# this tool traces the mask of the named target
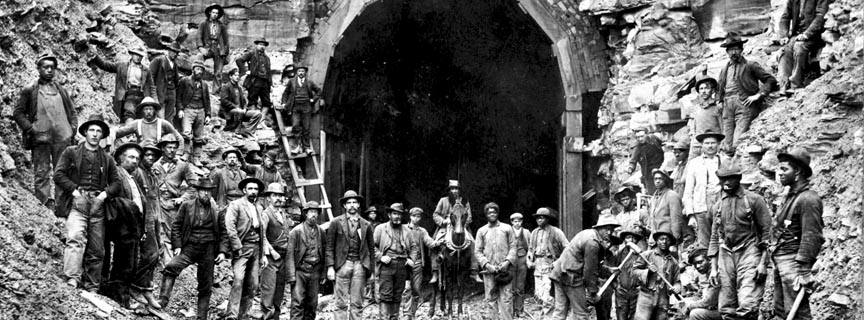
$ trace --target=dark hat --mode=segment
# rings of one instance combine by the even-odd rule
[[[231,148],[224,151],[223,152],[221,156],[224,161],[230,153],[235,153],[239,160],[243,156],[242,153],[237,149]]]
[[[718,142],[723,140],[726,136],[720,133],[712,132],[714,131],[709,129],[696,136],[696,140],[701,143],[702,143],[705,138],[710,137],[714,137],[718,139]]]
[[[315,209],[320,211],[321,208],[318,202],[314,201],[308,201],[303,207],[301,211],[304,214],[309,210]]]
[[[725,178],[729,178],[736,177],[740,179],[743,173],[740,167],[733,161],[726,161],[720,166],[716,172],[717,177],[721,179]]]
[[[262,193],[262,195],[277,194],[283,194],[284,196],[284,187],[281,183],[277,182],[273,182],[268,185],[266,190]]]
[[[631,187],[627,186],[619,188],[616,192],[613,197],[616,202],[619,201],[621,195],[626,194],[624,193],[630,194],[631,198],[636,196],[636,192]]]
[[[374,206],[369,206],[364,212],[364,213],[375,212],[377,213],[378,211],[376,207]]]
[[[267,157],[274,161],[275,163],[275,161],[278,157],[279,152],[276,150],[270,150],[265,153],[265,157]]]
[[[542,207],[537,209],[537,210],[533,215],[535,218],[543,216],[553,219],[557,219],[557,217],[555,213],[551,208],[546,207]]]
[[[165,45],[166,49],[178,53],[182,51],[182,48],[179,42],[174,41],[167,45]]]
[[[88,128],[92,125],[97,125],[101,128],[103,133],[101,138],[103,139],[109,135],[110,129],[108,125],[104,120],[103,114],[98,113],[96,114],[91,114],[86,122],[85,122],[79,126],[78,131],[82,136],[86,136],[86,132]]]
[[[696,79],[695,86],[697,90],[701,83],[708,82],[712,85],[714,89],[717,89],[718,85],[718,84],[717,80],[711,77],[706,74],[700,74]]]
[[[724,40],[724,42],[719,46],[724,48],[736,46],[742,46],[743,48],[743,44],[747,42],[749,40],[746,40],[742,39],[740,35],[734,32],[729,32]]]
[[[682,140],[675,143],[673,147],[673,150],[689,150],[690,148],[690,144],[686,141],[683,138]]]
[[[156,156],[156,160],[158,160],[162,155],[162,150],[156,147],[156,146],[152,141],[149,140],[141,142],[141,146],[145,152],[148,150],[155,152]],[[143,157],[143,152],[142,154],[142,159]]]
[[[795,148],[787,152],[778,154],[777,158],[779,162],[792,162],[797,164],[802,169],[802,173],[805,178],[808,178],[812,176],[812,168],[810,167],[811,157],[809,153],[805,150],[801,148]]]
[[[302,69],[307,71],[308,73],[309,68],[305,66],[298,66],[300,67],[295,67],[294,70],[295,72],[300,70]]]
[[[224,16],[224,8],[220,5],[214,3],[205,8],[204,12],[206,17],[209,19],[209,12],[213,9],[214,9],[218,10],[218,14],[217,19],[219,19]]]
[[[259,191],[259,192],[264,190],[265,188],[264,183],[258,179],[251,177],[250,178],[246,178],[242,180],[238,183],[238,188],[241,190],[245,189],[245,188],[249,183],[253,183],[257,184]]]
[[[46,60],[50,60],[54,62],[55,66],[58,66],[58,59],[53,55],[49,54],[45,53],[47,54],[40,55],[36,60],[35,63],[37,67],[40,65],[41,61]]]
[[[405,213],[404,208],[402,203],[393,203],[387,209],[388,214],[394,212],[396,212],[400,214],[404,214]]]
[[[147,51],[142,48],[129,48],[127,50],[129,54],[135,54],[140,56],[143,57],[147,56],[146,52]]]
[[[652,236],[652,237],[656,242],[659,237],[659,236],[664,234],[669,236],[672,241],[673,242],[669,245],[673,245],[677,243],[677,240],[670,230],[665,228],[655,232]]]
[[[143,155],[143,149],[141,146],[134,142],[129,142],[123,144],[116,148],[114,152],[114,156],[115,160],[119,162],[119,156],[123,154],[126,150],[133,148],[137,150],[139,152],[139,156]]]
[[[193,187],[197,189],[213,189],[217,187],[215,185],[210,178],[202,177],[196,180],[193,184],[192,182],[192,187]]]
[[[358,194],[353,190],[349,190],[344,193],[342,198],[339,199],[341,205],[345,205],[343,204],[348,200],[352,199],[356,199],[361,203],[361,207],[365,200],[364,197],[363,197]]]
[[[160,148],[160,149],[164,147],[164,145],[172,143],[179,145],[180,143],[179,137],[175,136],[173,133],[169,133],[162,136],[161,140],[156,144],[156,147]]]
[[[269,42],[263,37],[257,39],[252,43],[256,45],[260,43],[264,44],[264,46],[269,46]]]
[[[619,238],[622,239],[626,238],[626,236],[630,235],[634,237],[638,240],[640,240],[644,238],[644,236],[641,231],[642,230],[636,229],[626,229],[619,234]]]
[[[161,109],[161,104],[157,101],[151,97],[147,96],[149,97],[146,97],[138,104],[136,108],[137,112],[141,112],[141,111],[144,107],[151,106],[157,111]]]

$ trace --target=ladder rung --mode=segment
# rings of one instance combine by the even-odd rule
[[[302,179],[304,180],[295,181],[295,186],[300,187],[310,186],[317,185],[322,185],[323,181],[320,179]]]

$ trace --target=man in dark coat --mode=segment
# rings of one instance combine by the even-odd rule
[[[247,90],[249,107],[254,110],[259,104],[259,99],[262,112],[266,113],[268,109],[272,106],[270,95],[272,84],[271,67],[270,58],[266,55],[265,50],[270,43],[266,40],[262,38],[254,41],[254,48],[246,52],[235,60],[241,76],[245,78],[243,85]]]
[[[363,293],[368,276],[373,269],[372,262],[374,250],[373,239],[373,231],[369,222],[360,216],[360,209],[363,205],[364,198],[360,196],[354,190],[347,190],[339,201],[346,213],[337,217],[331,222],[326,235],[325,265],[327,269],[327,278],[335,283],[334,288],[336,303],[335,319],[340,320],[350,319],[355,320],[362,320]]]
[[[764,70],[758,63],[749,61],[742,56],[743,46],[747,41],[734,33],[729,33],[721,47],[725,48],[730,59],[726,66],[721,71],[718,84],[718,101],[722,102],[723,133],[727,136],[725,142],[727,153],[734,154],[743,134],[748,131],[751,121],[761,112],[764,98],[775,89],[777,82],[773,75]]]
[[[74,131],[77,125],[77,113],[73,103],[65,89],[58,83],[54,82],[54,73],[58,66],[58,60],[52,55],[42,55],[36,61],[36,66],[39,73],[39,79],[22,90],[12,115],[23,134],[22,141],[23,148],[32,150],[32,159],[34,168],[34,193],[38,200],[52,211],[56,205],[50,189],[52,172],[56,167],[62,152],[73,143]]]
[[[821,35],[824,30],[825,16],[829,8],[830,0],[789,0],[779,22],[779,29],[777,35],[779,42],[785,46],[780,59],[779,74],[780,88],[784,90],[790,87],[794,89],[803,87],[804,74],[809,63],[812,54],[824,45]]]
[[[319,108],[318,102],[320,98],[320,88],[314,83],[307,78],[308,67],[300,67],[296,69],[296,77],[289,80],[283,93],[281,102],[284,107],[291,116],[292,132],[297,136],[304,148],[312,148],[308,145],[309,131],[313,113],[317,113]]]
[[[267,188],[261,196],[268,198],[268,205],[262,214],[262,219],[266,221],[266,235],[269,246],[264,249],[264,255],[268,261],[268,267],[261,269],[261,309],[264,314],[263,319],[268,320],[272,319],[278,320],[281,313],[281,306],[284,298],[285,286],[288,279],[287,276],[288,266],[286,265],[287,259],[292,253],[288,250],[289,234],[294,225],[294,221],[288,217],[286,210],[284,210],[285,196],[283,184],[277,182],[268,184]]]
[[[193,62],[192,75],[185,77],[180,80],[177,96],[180,103],[179,107],[178,116],[182,121],[182,134],[187,144],[187,148],[186,153],[192,157],[190,163],[198,167],[204,166],[200,161],[200,155],[202,147],[205,142],[204,135],[204,126],[210,123],[210,108],[211,110],[209,87],[203,82],[204,64],[200,61]]]
[[[287,280],[292,289],[291,319],[304,320],[315,320],[316,316],[320,281],[324,278],[325,230],[318,225],[318,217],[321,209],[316,201],[309,201],[302,210],[304,221],[290,231],[288,242],[288,247],[286,259],[287,273]]]
[[[167,48],[166,53],[156,56],[150,63],[150,68],[156,89],[159,104],[163,107],[159,113],[159,117],[166,120],[175,127],[179,127],[183,124],[175,121],[176,109],[176,94],[180,78],[177,67],[176,60],[178,54],[181,50],[180,43],[173,42],[165,48]]]
[[[223,131],[235,131],[237,134],[247,138],[251,137],[263,118],[262,113],[257,110],[251,110],[246,108],[247,101],[239,84],[239,75],[237,69],[231,69],[226,75],[227,79],[220,89],[220,116],[226,120],[226,125]]]
[[[223,7],[217,4],[213,4],[205,8],[204,12],[207,19],[200,24],[198,29],[201,45],[202,60],[212,58],[214,63],[213,74],[217,75],[221,75],[223,66],[227,62],[230,48],[229,41],[227,24],[222,22],[221,19],[225,13]],[[219,86],[219,80],[216,79],[215,84],[217,89]]]
[[[409,270],[413,269],[415,261],[419,261],[420,257],[418,245],[414,240],[414,236],[411,230],[401,222],[405,213],[402,203],[394,203],[387,209],[390,222],[376,226],[373,235],[373,241],[375,245],[376,269],[380,284],[380,294],[379,309],[382,319],[398,319],[401,310],[401,296],[405,288],[405,284],[409,279]]]
[[[100,56],[96,55],[90,62],[97,67],[107,72],[116,73],[115,82],[114,105],[114,112],[121,120],[121,124],[136,118],[136,107],[146,95],[157,100],[157,95],[149,65],[143,63],[142,60],[146,53],[145,49],[128,49],[130,59],[117,62],[104,61]]]
[[[650,195],[654,193],[655,188],[651,174],[653,170],[658,168],[662,165],[664,158],[664,153],[659,140],[656,136],[649,134],[647,128],[637,128],[634,133],[637,143],[633,148],[631,153],[629,169],[630,174],[634,172],[637,164],[640,166],[642,175],[642,182],[645,187],[645,192]]]
[[[115,160],[107,155],[99,145],[100,141],[109,133],[109,128],[100,114],[94,114],[77,129],[85,138],[85,142],[65,149],[60,158],[54,176],[54,181],[59,192],[55,215],[66,218],[67,235],[63,259],[63,272],[70,287],[77,288],[80,282],[85,290],[96,292],[102,280],[102,271],[104,254],[105,225],[104,204],[109,197],[114,197],[120,194],[119,177]]]
[[[132,280],[132,297],[140,302],[149,304],[157,309],[162,307],[153,295],[153,288],[152,284],[154,272],[159,263],[160,242],[160,234],[162,211],[159,195],[159,186],[162,180],[151,170],[163,153],[151,142],[146,142],[141,144],[143,152],[139,166],[133,174],[134,179],[139,182],[144,192],[144,215],[142,223],[143,229],[143,235],[139,244],[139,250],[134,274]]]

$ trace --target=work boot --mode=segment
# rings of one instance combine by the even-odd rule
[[[156,309],[160,309],[163,307],[162,306],[157,300],[154,296],[152,291],[148,290],[142,292],[147,304],[149,304],[152,308]]]
[[[160,288],[160,294],[158,304],[162,307],[167,307],[175,281],[175,277],[171,276],[165,275],[162,280]]]
[[[479,283],[483,283],[483,279],[480,277],[478,272],[476,271],[472,271],[471,274],[471,278],[475,280],[475,282]]]
[[[438,282],[438,273],[437,271],[433,271],[433,275],[430,281],[429,282],[430,284],[434,284]]]
[[[198,297],[197,304],[197,319],[200,320],[207,320],[209,311],[210,296],[205,296],[207,297]]]

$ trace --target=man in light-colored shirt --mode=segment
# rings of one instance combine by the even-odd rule
[[[498,220],[499,208],[496,203],[489,203],[484,206],[484,211],[489,223],[480,228],[477,233],[475,249],[475,255],[479,265],[485,272],[483,279],[485,291],[485,299],[489,308],[487,315],[493,319],[509,320],[513,318],[512,270],[510,270],[516,260],[517,244],[514,230],[511,226]],[[511,273],[508,281],[506,273]]]
[[[716,175],[717,170],[722,162],[721,157],[717,154],[719,143],[724,139],[725,135],[711,131],[698,134],[696,138],[702,145],[702,155],[690,161],[684,174],[685,182],[684,193],[682,197],[684,208],[683,213],[687,218],[689,227],[696,229],[696,245],[707,249],[713,220],[708,212],[709,208],[716,202],[720,194],[720,182]]]

